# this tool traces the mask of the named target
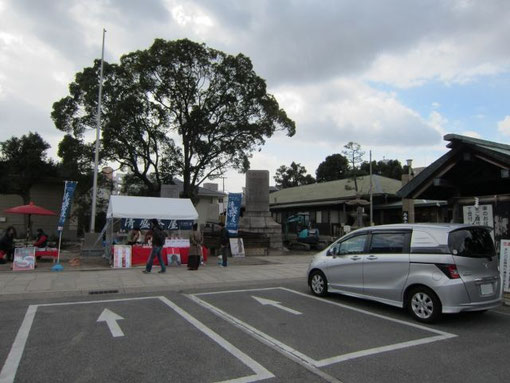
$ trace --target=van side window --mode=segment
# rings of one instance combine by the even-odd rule
[[[406,235],[405,233],[373,233],[372,235],[370,248],[369,253],[403,253],[405,245]]]
[[[349,238],[342,242],[338,243],[335,250],[336,250],[335,254],[339,255],[358,254],[363,253],[364,251],[367,236],[365,233],[364,235],[360,235]]]

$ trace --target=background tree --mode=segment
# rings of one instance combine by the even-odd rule
[[[295,124],[279,106],[274,97],[267,93],[265,81],[254,72],[250,59],[240,54],[232,56],[188,40],[166,41],[157,38],[149,49],[131,53],[122,57],[119,65],[105,63],[104,69],[102,142],[105,160],[115,161],[144,183],[149,194],[159,193],[162,177],[183,176],[184,197],[193,198],[196,189],[206,178],[217,178],[230,167],[243,171],[248,170],[251,154],[279,129],[291,136],[295,133]],[[54,104],[52,116],[57,128],[80,138],[87,129],[95,127],[100,62],[96,61],[94,66],[78,73],[69,88],[71,94]]]
[[[353,142],[349,142],[348,144],[344,145],[345,150],[342,152],[348,160],[350,165],[350,173],[354,181],[355,185],[355,191],[357,192],[359,191],[357,181],[358,169],[358,165],[362,163],[365,152],[361,150],[361,146],[357,143]]]
[[[372,174],[375,174],[394,179],[400,180],[404,170],[400,161],[396,160],[383,160],[381,161],[372,161]],[[366,161],[361,164],[360,169],[360,173],[365,174],[369,174],[370,170],[370,163]],[[407,169],[407,165],[405,168]]]
[[[47,159],[46,151],[51,146],[43,140],[39,134],[30,132],[28,135],[24,135],[20,138],[14,137],[0,143],[0,193],[5,194],[17,194],[21,196],[24,204],[30,203],[30,190],[33,185],[41,181],[46,177],[56,177],[56,166],[51,160]]]
[[[349,170],[349,163],[346,157],[340,154],[334,154],[329,156],[320,164],[316,171],[316,176],[317,182],[324,182],[336,180],[345,178],[348,174]]]
[[[290,167],[283,165],[278,168],[274,177],[277,187],[282,188],[286,188],[298,186],[315,183],[315,179],[311,175],[307,174],[307,171],[305,167],[298,163],[292,162]]]

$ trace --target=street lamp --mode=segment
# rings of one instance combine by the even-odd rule
[[[408,159],[406,160],[408,168],[408,173],[410,177],[412,174],[412,164],[413,160],[412,159]]]

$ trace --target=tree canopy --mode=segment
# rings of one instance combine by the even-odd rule
[[[31,132],[27,135],[23,135],[21,138],[13,137],[3,142],[0,142],[0,193],[21,195],[25,204],[30,203],[30,190],[32,186],[47,177],[56,175],[56,167],[52,161],[47,158],[46,152],[50,145],[41,138],[40,134]]]
[[[344,145],[345,150],[341,152],[345,155],[349,162],[351,171],[349,172],[354,180],[356,193],[358,191],[357,177],[358,173],[358,166],[362,163],[365,152],[361,150],[361,145],[357,143],[353,142],[349,142],[348,144]]]
[[[247,171],[252,153],[277,131],[284,131],[291,137],[295,132],[295,124],[279,106],[275,98],[267,93],[265,81],[256,74],[249,58],[241,54],[233,56],[186,39],[174,41],[156,39],[150,48],[130,53],[122,57],[119,64],[104,63],[104,79],[102,109],[102,160],[116,162],[145,184],[148,194],[158,194],[162,182],[170,182],[175,174],[183,177],[185,197],[193,197],[197,186],[208,178],[217,178],[230,167],[242,171]],[[70,95],[54,103],[52,117],[57,128],[70,134],[79,140],[87,129],[95,128],[100,66],[100,61],[96,60],[94,65],[76,74],[75,81],[69,85]]]
[[[316,176],[317,182],[326,182],[345,178],[348,174],[349,170],[349,163],[346,157],[340,154],[334,154],[327,156],[324,161],[320,163],[316,171]]]
[[[305,167],[298,163],[292,162],[290,167],[283,165],[278,168],[274,177],[276,183],[279,188],[286,188],[298,186],[315,183],[315,179],[311,175],[307,174],[307,171]]]
[[[404,172],[404,168],[399,160],[383,160],[379,161],[372,161],[372,174],[377,174],[386,177],[401,180],[401,177]],[[361,164],[360,169],[360,173],[365,174],[370,174],[370,163],[366,161]],[[407,166],[404,167],[407,169]]]

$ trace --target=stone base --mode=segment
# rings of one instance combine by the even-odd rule
[[[239,230],[244,231],[258,233],[262,233],[267,235],[270,241],[270,249],[282,250],[283,247],[282,240],[282,232],[281,225],[276,222],[272,218],[269,213],[263,213],[255,215],[252,213],[247,216],[241,217],[239,225]]]
[[[104,253],[104,248],[102,243],[102,239],[97,239],[103,234],[99,233],[85,233],[84,240],[82,244],[81,251],[81,256],[102,256]]]
[[[245,248],[245,252],[246,256],[268,256],[269,254],[269,249],[265,248]]]

